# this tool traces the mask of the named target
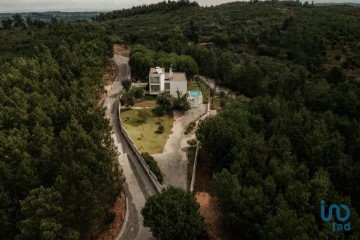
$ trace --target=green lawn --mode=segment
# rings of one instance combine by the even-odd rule
[[[200,90],[200,88],[197,82],[195,81],[188,81],[187,83],[187,87],[188,91],[199,90]]]
[[[151,112],[145,123],[141,119],[138,115],[139,110],[127,109],[121,111],[121,118],[125,129],[137,147],[141,152],[148,152],[151,154],[157,153],[161,153],[163,150],[168,137],[171,132],[171,129],[174,121],[173,116],[169,115],[165,115],[160,117]],[[165,127],[165,131],[162,134],[156,133],[159,125],[159,121]]]

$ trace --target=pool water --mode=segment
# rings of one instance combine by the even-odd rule
[[[190,93],[190,97],[200,96],[201,95],[201,91],[195,90],[191,91],[189,91]]]

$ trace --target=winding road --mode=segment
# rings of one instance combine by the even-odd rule
[[[114,55],[114,62],[116,63],[118,71],[117,76],[112,86],[108,91],[108,95],[105,100],[104,106],[106,107],[106,117],[110,120],[110,124],[112,127],[112,137],[119,153],[118,157],[121,168],[126,179],[124,186],[124,190],[127,198],[127,212],[125,218],[124,225],[117,239],[126,240],[133,240],[137,239],[141,240],[154,239],[149,228],[143,227],[143,218],[140,212],[144,205],[148,197],[156,193],[156,190],[154,186],[146,173],[127,144],[119,128],[118,99],[119,92],[122,88],[121,81],[130,78],[130,68],[128,64],[128,58],[118,55]]]

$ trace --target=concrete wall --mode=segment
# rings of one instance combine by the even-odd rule
[[[191,108],[193,108],[197,107],[204,102],[203,101],[202,95],[199,96],[189,97],[189,101]]]
[[[140,151],[137,148],[134,144],[132,140],[123,127],[120,115],[121,114],[120,110],[121,108],[121,104],[119,100],[118,101],[118,107],[119,123],[120,129],[122,133],[125,138],[131,149],[134,153],[138,160],[141,164],[145,171],[148,175],[150,179],[159,193],[162,189],[163,188],[161,184],[158,181],[155,174],[150,170],[150,168],[141,155]]]
[[[197,146],[196,150],[194,163],[193,168],[191,181],[190,186],[190,191],[192,192],[194,191],[194,187],[196,176],[197,167],[198,163],[198,152],[200,148],[200,146],[199,142],[197,142]],[[200,117],[197,121],[197,125],[198,124],[200,120],[201,121],[208,117],[209,117],[210,113],[210,100],[207,106],[207,110],[204,115]]]
[[[187,82],[185,81],[177,81],[171,80],[170,83],[170,94],[175,97],[177,97],[177,91],[178,89],[180,93],[185,94],[187,91]]]

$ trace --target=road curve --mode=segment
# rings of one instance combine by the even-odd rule
[[[149,228],[143,227],[143,218],[140,212],[145,204],[147,198],[156,193],[156,190],[148,176],[127,144],[119,128],[118,104],[117,100],[119,92],[122,88],[121,83],[122,80],[130,78],[130,68],[128,64],[128,58],[118,55],[114,55],[114,61],[117,66],[118,71],[117,76],[108,95],[105,100],[106,116],[110,121],[110,125],[112,126],[112,137],[119,153],[119,162],[126,180],[124,185],[124,189],[127,199],[127,214],[121,234],[117,239],[126,240],[133,240],[137,239],[141,240],[154,239]]]

